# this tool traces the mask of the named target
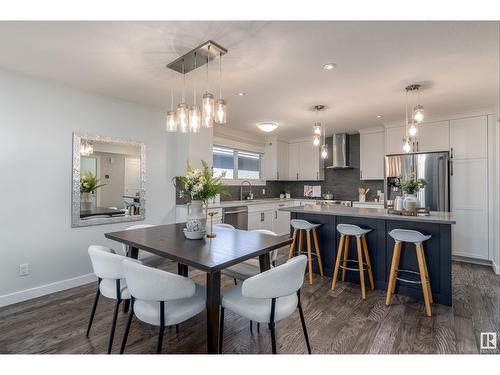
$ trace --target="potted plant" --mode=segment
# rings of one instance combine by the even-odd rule
[[[95,190],[107,184],[99,184],[100,179],[91,172],[87,170],[80,179],[80,210],[90,210],[95,203]]]
[[[425,180],[421,178],[417,179],[415,174],[413,172],[407,175],[398,177],[395,181],[395,186],[400,188],[404,195],[403,204],[403,208],[408,211],[415,211],[419,203],[416,194],[423,188],[428,184]]]
[[[225,187],[222,183],[225,173],[223,173],[219,176],[215,177],[212,170],[206,162],[202,161],[202,169],[194,169],[188,163],[186,176],[180,177],[177,179],[180,197],[189,197],[191,201],[188,205],[186,228],[188,232],[204,232],[207,218],[206,209],[207,200],[214,198],[217,194],[226,195],[227,191]]]

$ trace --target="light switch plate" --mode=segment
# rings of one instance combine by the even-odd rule
[[[19,265],[19,276],[25,276],[29,274],[29,265],[28,263],[24,263]]]

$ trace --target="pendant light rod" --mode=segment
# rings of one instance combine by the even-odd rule
[[[182,103],[186,102],[185,101],[185,75],[184,71],[185,65],[184,67],[184,62],[183,60],[182,66],[183,82],[182,99]]]
[[[222,54],[220,54],[219,59],[219,99],[223,98],[222,97]]]
[[[194,85],[193,83],[194,88],[193,93],[193,105],[196,105],[196,80],[194,80]],[[195,68],[195,70],[197,66],[196,51],[194,55],[194,60]]]

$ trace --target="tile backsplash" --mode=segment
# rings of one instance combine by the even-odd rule
[[[252,191],[254,199],[267,198],[277,198],[281,192],[289,192],[293,198],[303,198],[304,185],[320,185],[322,194],[329,192],[334,194],[335,199],[344,200],[358,200],[357,190],[359,186],[370,189],[366,200],[372,200],[376,195],[377,190],[384,190],[383,180],[360,181],[360,156],[359,152],[360,144],[360,139],[359,134],[349,135],[350,148],[349,151],[350,164],[351,168],[347,169],[325,169],[325,177],[323,181],[267,181],[266,186],[252,186]],[[240,197],[240,186],[228,186],[228,190],[231,195],[228,197],[222,197],[221,200],[238,200]],[[331,154],[332,146],[332,138],[327,138],[327,144]],[[176,204],[181,204],[187,201],[177,197]],[[265,195],[261,192],[265,188]],[[244,190],[247,191],[247,186]]]

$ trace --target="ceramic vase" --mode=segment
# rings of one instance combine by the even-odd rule
[[[207,216],[206,207],[203,201],[199,200],[194,200],[187,204],[187,208],[186,227],[187,231],[192,232],[200,232],[205,230],[207,220]]]
[[[416,194],[405,194],[405,196],[403,202],[403,207],[405,211],[416,211],[416,210],[418,206],[418,200],[416,196]]]

